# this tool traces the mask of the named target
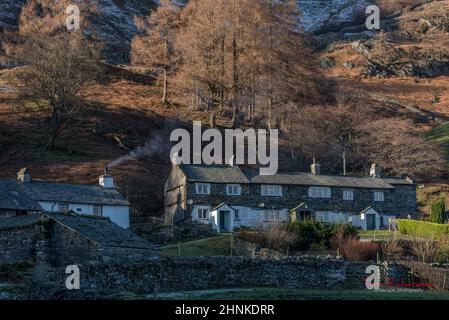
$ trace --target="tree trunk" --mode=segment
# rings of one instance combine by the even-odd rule
[[[56,135],[53,133],[52,133],[49,138],[47,142],[47,146],[46,144],[45,150],[49,150],[53,151],[55,149],[55,145]]]
[[[162,102],[163,104],[167,104],[168,103],[167,99],[168,83],[168,75],[167,77],[168,69],[167,71],[168,67],[166,65],[163,70],[163,93]]]

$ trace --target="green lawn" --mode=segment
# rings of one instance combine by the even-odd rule
[[[403,239],[405,235],[401,235],[399,232],[395,232],[387,230],[360,230],[359,233],[361,240],[381,240],[381,241],[393,239]]]
[[[186,242],[180,244],[180,256],[207,256],[230,255],[230,235],[225,234],[219,236],[192,241]],[[161,251],[161,255],[169,257],[178,256],[178,250],[179,252],[178,244],[162,247]]]
[[[449,300],[449,293],[443,293],[431,291],[417,292],[377,292],[365,289],[353,290],[335,290],[301,289],[271,288],[237,288],[233,289],[223,289],[166,293],[160,293],[157,299],[216,300],[260,300],[264,299],[285,300]]]

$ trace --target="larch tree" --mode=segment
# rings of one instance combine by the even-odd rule
[[[142,65],[162,70],[163,84],[162,104],[168,104],[169,80],[169,74],[175,71],[177,60],[176,50],[174,46],[175,38],[177,32],[180,24],[180,15],[181,9],[169,0],[162,0],[157,10],[151,14],[145,19],[136,19],[136,24],[142,29],[143,34],[134,38],[132,44],[132,49],[131,56],[133,64],[138,65]]]

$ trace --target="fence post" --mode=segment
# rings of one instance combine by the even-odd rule
[[[443,288],[442,288],[444,292],[446,289],[446,279],[447,275],[445,272],[443,280]]]
[[[178,242],[178,257],[182,256],[181,255],[181,242]]]
[[[230,256],[233,256],[233,252],[234,240],[234,233],[231,233],[230,240]]]

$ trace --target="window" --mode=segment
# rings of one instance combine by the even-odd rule
[[[280,221],[280,212],[277,210],[267,210],[266,213],[266,220],[269,221]]]
[[[201,220],[207,220],[209,217],[209,209],[205,208],[199,208],[198,211],[198,219]]]
[[[196,189],[196,194],[210,194],[210,184],[202,183],[198,183],[195,185]]]
[[[380,191],[375,191],[374,194],[374,201],[383,202],[384,200],[384,192]]]
[[[58,211],[64,213],[65,213],[69,211],[69,206],[70,205],[61,203],[59,204],[58,205]]]
[[[282,186],[270,185],[262,185],[261,188],[261,195],[264,196],[282,196]]]
[[[227,195],[241,195],[241,188],[239,184],[228,184],[226,188],[227,192]]]
[[[93,215],[96,216],[102,216],[103,214],[103,207],[100,205],[94,205],[93,208]]]
[[[354,200],[354,194],[353,190],[343,190],[343,200],[347,200],[350,201]]]
[[[321,222],[325,222],[327,218],[327,212],[321,211],[316,211],[316,220]]]
[[[234,215],[234,220],[239,221],[240,219],[239,214],[239,210],[235,210]]]
[[[308,191],[308,196],[312,198],[331,198],[331,189],[327,187],[310,187]]]

